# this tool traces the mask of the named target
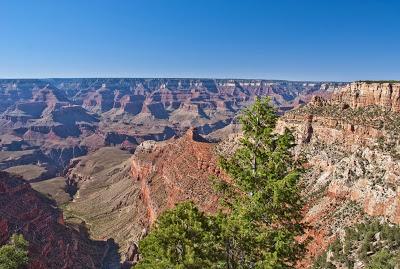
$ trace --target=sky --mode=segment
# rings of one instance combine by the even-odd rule
[[[394,0],[191,0],[0,0],[0,78],[98,77],[177,77],[214,78],[253,78],[268,79],[349,81],[367,79],[400,79],[400,1]]]

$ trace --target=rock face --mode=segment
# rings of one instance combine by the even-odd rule
[[[369,106],[373,105],[378,106],[390,111],[399,112],[400,110],[400,83],[389,83],[367,82],[355,82],[345,86],[341,90],[334,94],[333,99],[334,101],[346,103],[355,109]]]
[[[66,206],[64,212],[65,218],[67,222],[72,222],[85,223],[90,229],[91,237],[97,240],[105,240],[111,238],[119,245],[119,252],[124,253],[128,250],[130,241],[138,241],[140,235],[144,227],[143,222],[146,222],[146,217],[145,208],[139,199],[140,191],[140,185],[133,180],[131,174],[131,153],[116,148],[106,147],[95,152],[83,157],[73,160],[73,165],[69,170],[66,176],[70,186],[75,186],[78,191],[74,196],[73,201]]]
[[[216,165],[216,158],[213,152],[213,145],[209,143],[195,132],[195,129],[189,129],[184,136],[178,139],[174,138],[161,144],[147,143],[142,144],[137,150],[132,161],[132,167],[131,171],[134,179],[141,187],[140,198],[145,205],[148,219],[148,225],[152,224],[160,213],[168,208],[172,208],[176,203],[187,200],[192,200],[203,210],[209,212],[214,212],[217,208],[217,197],[212,189],[210,176],[218,176],[222,173]]]
[[[308,204],[306,220],[313,224],[316,243],[311,245],[311,252],[316,255],[335,238],[344,227],[360,221],[371,216],[384,218],[393,223],[400,224],[400,154],[399,140],[400,120],[398,98],[399,84],[385,83],[353,83],[344,87],[334,94],[331,100],[316,98],[305,106],[287,113],[280,119],[277,130],[281,131],[286,127],[292,129],[297,137],[298,145],[296,151],[303,154],[307,157],[309,169],[304,177],[304,182]]]
[[[49,201],[31,188],[28,183],[7,173],[0,171],[0,245],[5,244],[13,233],[22,233],[29,244],[29,264],[28,268],[36,269],[55,268],[101,268],[106,247],[106,242],[88,240],[85,235],[65,225],[62,213]]]
[[[180,134],[190,127],[198,127],[199,133],[208,134],[225,127],[231,123],[239,110],[250,103],[255,97],[269,95],[282,112],[308,101],[312,94],[328,95],[342,83],[322,83],[251,80],[172,79],[50,79],[46,80],[0,80],[0,151],[13,151],[36,150],[46,157],[39,160],[55,168],[55,176],[68,166],[71,159],[84,155],[104,146],[118,146],[133,151],[137,145],[146,140],[165,140]],[[32,162],[23,164],[36,164]]]
[[[90,229],[91,236],[97,240],[104,240],[112,237],[119,246],[120,255],[124,260],[124,265],[129,266],[137,261],[137,243],[147,232],[151,225],[162,212],[179,202],[192,199],[202,210],[209,212],[215,212],[218,206],[217,197],[211,185],[211,176],[223,176],[216,166],[216,155],[214,151],[215,144],[210,143],[197,133],[195,129],[189,129],[182,137],[170,139],[162,142],[146,141],[140,144],[133,155],[115,148],[103,148],[87,156],[74,160],[73,165],[67,173],[69,183],[77,186],[78,191],[75,195],[73,201],[66,206],[64,213],[67,222],[84,222]]]

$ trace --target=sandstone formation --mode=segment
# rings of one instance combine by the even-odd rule
[[[221,172],[217,165],[216,157],[213,151],[213,145],[209,143],[203,138],[195,132],[195,129],[189,129],[184,136],[178,139],[174,138],[161,144],[143,143],[137,150],[132,161],[132,167],[131,169],[133,177],[141,187],[141,192],[140,197],[146,208],[148,223],[150,225],[154,222],[158,215],[167,208],[172,208],[176,203],[187,200],[193,200],[203,211],[210,212],[215,212],[218,205],[217,200],[219,199],[213,191],[211,184],[211,176],[220,176]]]
[[[5,244],[13,233],[21,233],[29,243],[29,264],[28,268],[36,269],[59,268],[101,268],[106,254],[107,244],[105,241],[93,241],[86,238],[85,234],[64,224],[63,214],[48,199],[31,189],[30,185],[21,179],[0,171],[0,245]]]
[[[285,126],[293,130],[297,138],[298,144],[296,151],[300,154],[304,154],[308,161],[309,168],[303,178],[303,183],[305,187],[305,196],[308,202],[305,220],[311,223],[314,228],[311,232],[315,236],[314,243],[309,246],[313,255],[320,253],[334,238],[340,234],[343,228],[370,217],[381,217],[393,223],[400,224],[400,147],[399,143],[400,117],[398,113],[397,94],[400,85],[393,83],[365,83],[357,82],[347,86],[335,92],[331,100],[327,100],[317,97],[307,105],[287,113],[280,119],[277,130],[282,131]]]
[[[281,113],[285,112],[278,122],[277,132],[287,127],[294,131],[298,143],[295,154],[306,157],[306,171],[302,179],[306,204],[304,220],[312,226],[307,232],[314,237],[307,258],[298,266],[304,268],[336,238],[342,235],[345,227],[374,217],[400,225],[400,88],[399,83],[379,82],[355,82],[338,88],[341,84],[245,80],[143,79],[67,79],[42,82],[32,81],[1,82],[4,86],[0,89],[1,133],[0,169],[19,171],[32,164],[41,171],[67,167],[66,179],[72,199],[69,203],[61,194],[66,224],[58,223],[56,227],[63,227],[61,235],[49,233],[51,238],[63,247],[75,243],[65,251],[58,244],[55,248],[63,255],[60,260],[73,264],[75,260],[68,257],[77,249],[82,250],[82,256],[75,256],[77,260],[91,262],[92,257],[98,257],[104,266],[118,266],[121,258],[126,269],[138,260],[137,242],[144,236],[161,213],[181,201],[192,199],[203,211],[211,213],[217,210],[218,198],[212,187],[210,178],[217,176],[226,178],[217,166],[217,153],[228,154],[235,148],[239,130],[236,118],[238,111],[252,101],[255,96],[269,95]],[[93,242],[81,234],[87,228]],[[39,184],[39,189],[51,192],[45,184]],[[0,227],[12,227],[6,223],[0,218]],[[52,224],[45,223],[43,230],[53,229]],[[11,232],[0,236],[3,243]],[[218,145],[208,142],[225,140]],[[52,203],[47,201],[51,209],[57,212]],[[31,197],[22,199],[34,204]],[[48,217],[52,221],[62,218]],[[31,253],[40,253],[34,248]],[[25,224],[28,228],[37,226]]]
[[[375,82],[354,82],[343,87],[339,92],[335,93],[332,99],[337,102],[346,103],[355,109],[369,106],[373,105],[381,107],[386,110],[396,112],[400,112],[400,83],[394,83],[385,82],[387,83]]]

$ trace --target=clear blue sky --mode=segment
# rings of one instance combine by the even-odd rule
[[[0,0],[0,78],[49,77],[178,77],[251,78],[307,80],[400,79],[400,1],[394,0],[154,0]]]

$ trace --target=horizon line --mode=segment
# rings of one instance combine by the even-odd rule
[[[215,78],[209,77],[161,77],[157,76],[151,77],[125,77],[111,76],[109,77],[105,76],[93,77],[87,76],[89,77],[82,77],[79,76],[75,77],[0,77],[0,80],[35,80],[70,79],[160,79],[183,80],[188,80],[192,79],[196,80],[244,80],[267,81],[271,81],[294,82],[310,82],[319,83],[323,82],[330,83],[348,83],[356,81],[380,81],[378,80],[354,80],[348,81],[342,80],[344,81],[338,80],[301,80],[279,79],[252,78],[247,78],[239,77],[235,78],[231,77],[213,77]]]

